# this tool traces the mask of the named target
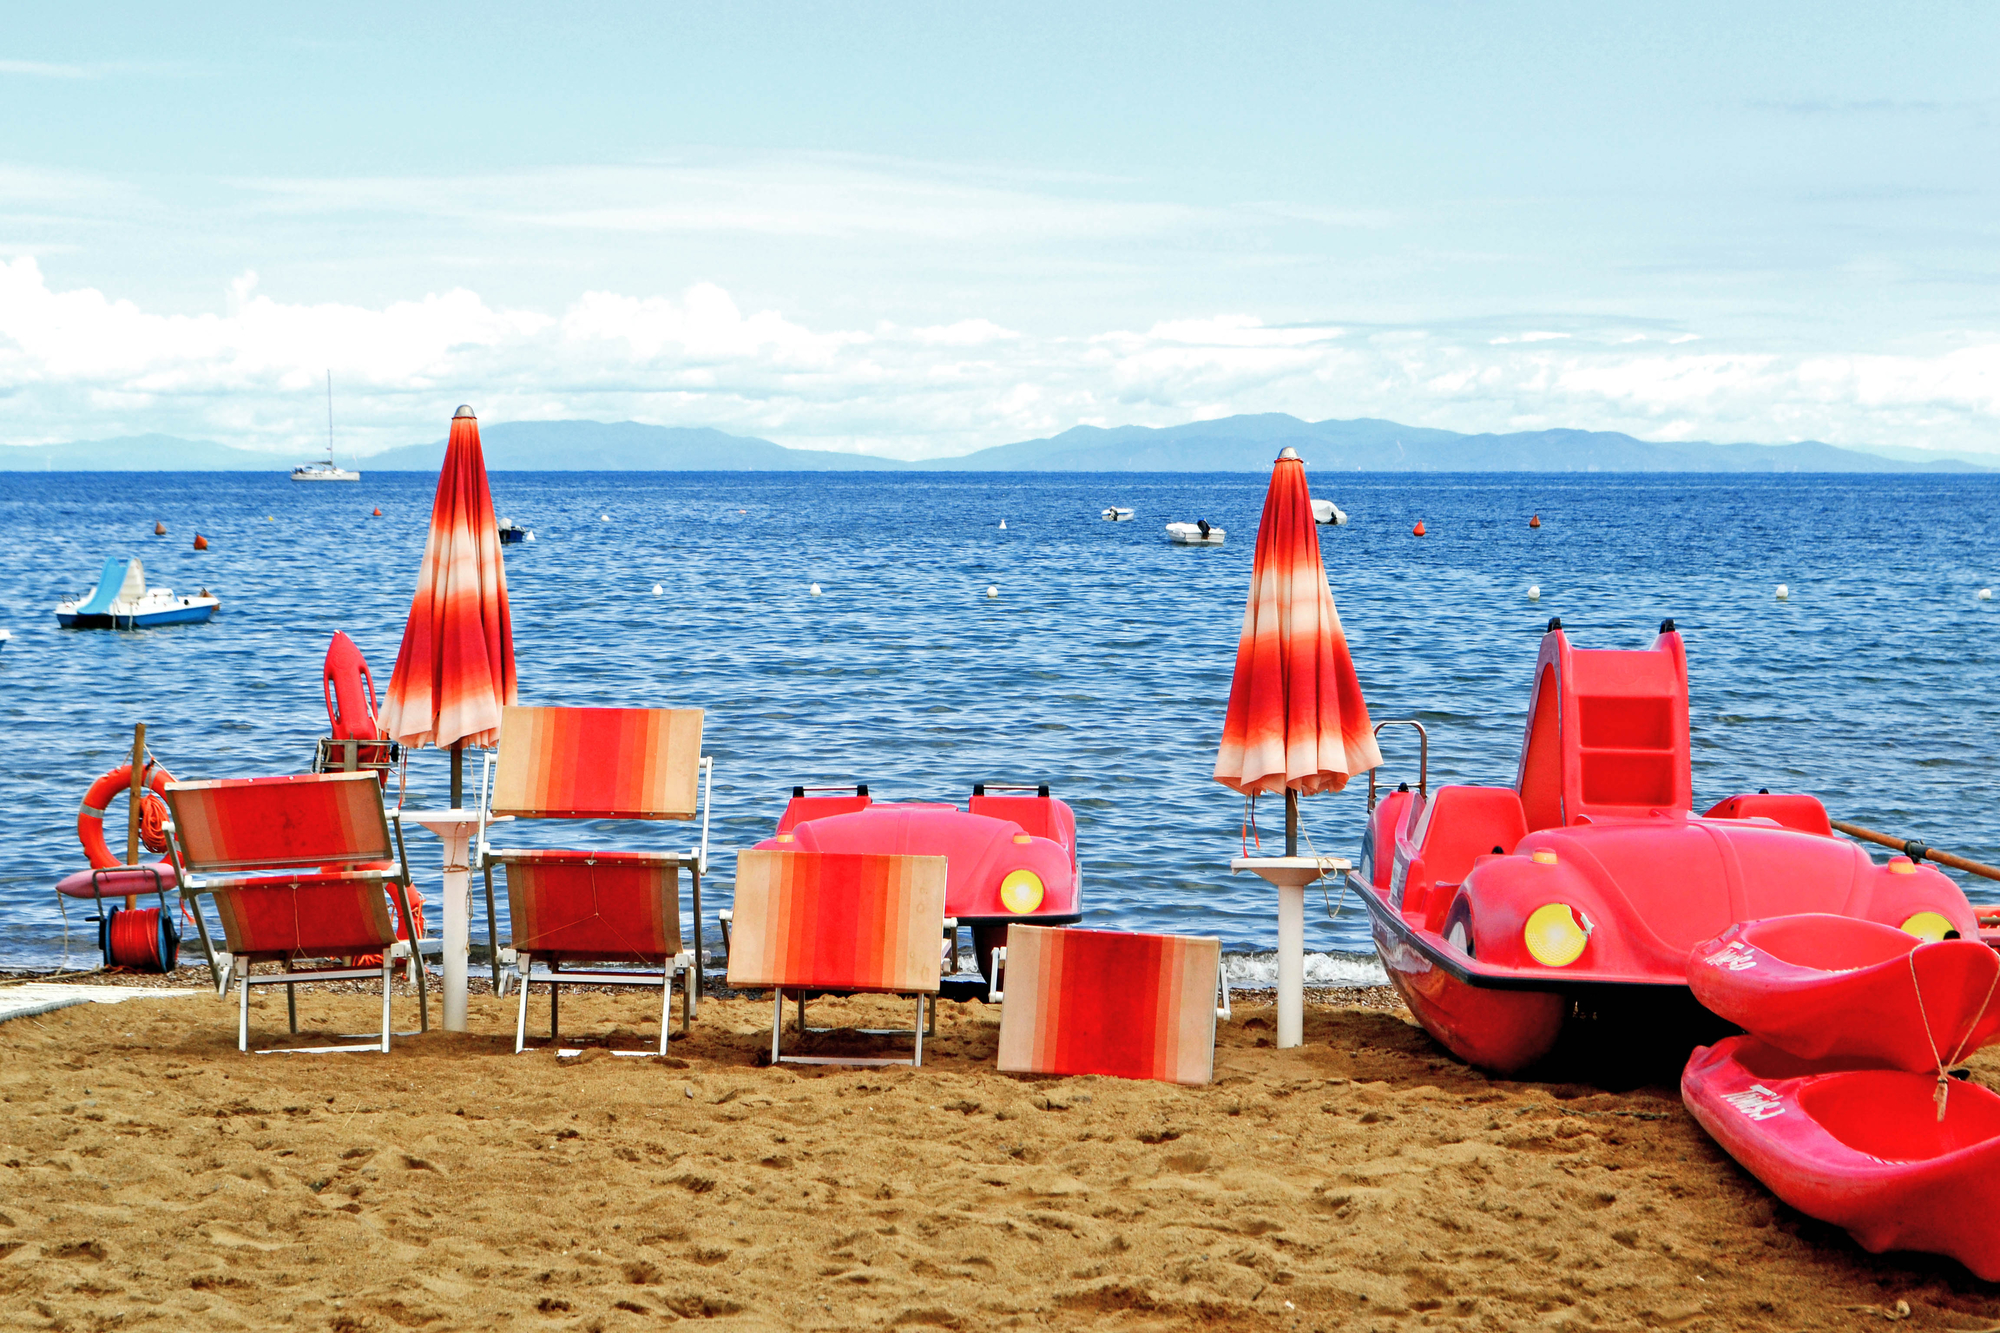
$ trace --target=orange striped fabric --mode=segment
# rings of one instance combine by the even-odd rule
[[[1218,939],[1014,925],[1008,931],[998,1066],[1002,1071],[1064,1075],[1095,1074],[1203,1085],[1212,1079],[1220,948]]]
[[[636,709],[509,706],[503,710],[492,812],[496,815],[649,819],[692,819],[697,813],[703,711],[698,709]]]
[[[544,853],[504,862],[513,947],[543,960],[620,961],[659,964],[681,952],[678,867],[653,863],[655,858],[614,853]]]
[[[748,850],[738,855],[727,982],[734,988],[816,988],[897,993],[935,993],[939,990],[947,863],[945,857]]]
[[[383,950],[398,938],[391,910],[379,881],[360,883],[345,879],[306,876],[295,879],[276,879],[250,887],[218,888],[213,893],[230,953],[248,960],[278,957],[307,958],[341,957]]]
[[[197,873],[237,869],[280,869],[307,866],[348,866],[393,861],[396,855],[385,815],[380,785],[372,771],[170,783],[165,791],[188,870]]]

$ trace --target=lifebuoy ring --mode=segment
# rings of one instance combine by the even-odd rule
[[[122,865],[122,860],[111,853],[107,845],[103,828],[104,814],[111,800],[122,792],[128,792],[132,784],[131,764],[123,764],[104,774],[91,785],[80,804],[77,820],[77,834],[91,868],[106,869]],[[164,824],[167,812],[164,800],[164,789],[173,778],[161,765],[148,763],[142,780],[141,809],[141,836],[148,849],[157,852],[165,851]]]

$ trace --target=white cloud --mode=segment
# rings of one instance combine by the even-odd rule
[[[475,402],[486,421],[568,416],[710,426],[803,446],[927,456],[1050,434],[1080,423],[1161,425],[1234,412],[1287,411],[1306,418],[1377,416],[1473,431],[1576,425],[1658,438],[1920,444],[1982,451],[2000,431],[2000,334],[1966,334],[1932,352],[1789,355],[1632,341],[1629,321],[1548,338],[1495,341],[1486,330],[1267,323],[1250,314],[1202,315],[1066,338],[1011,331],[973,311],[940,325],[815,328],[776,309],[746,309],[722,286],[700,282],[672,295],[586,290],[555,311],[501,305],[461,286],[373,306],[278,301],[245,272],[214,311],[168,315],[90,287],[52,288],[33,257],[0,262],[0,394],[7,399],[6,444],[159,432],[290,451],[323,420],[322,374],[333,371],[343,449],[358,452],[436,438],[457,402]]]

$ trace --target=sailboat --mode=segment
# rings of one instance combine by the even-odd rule
[[[362,477],[358,471],[346,470],[337,466],[333,459],[333,423],[330,369],[327,374],[328,414],[328,439],[327,456],[324,460],[300,465],[291,470],[291,479],[296,482],[358,482]]]

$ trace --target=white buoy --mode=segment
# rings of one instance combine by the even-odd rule
[[[663,585],[656,583],[652,589],[653,595],[658,596],[662,595],[664,590]]]
[[[814,596],[818,596],[822,595],[821,588],[817,583],[810,584],[810,595]]]
[[[610,521],[609,514],[601,514],[601,521]]]
[[[536,541],[536,536],[533,530],[529,530],[526,535],[525,540],[528,542],[532,542]]]
[[[1541,591],[1538,585],[1530,585],[1526,594],[1528,599],[1532,601],[1538,601],[1541,595]]]
[[[990,599],[997,598],[998,594],[997,586],[989,585],[986,595]]]
[[[1004,519],[999,522],[999,528],[1002,530],[1006,530],[1007,526],[1006,522]]]
[[[1778,584],[1775,591],[1775,596],[1777,600],[1788,600],[1789,596],[1789,589],[1787,584]]]
[[[1991,588],[1981,588],[1977,594],[1977,599],[1983,601],[1989,601],[1993,599],[1993,593]]]

